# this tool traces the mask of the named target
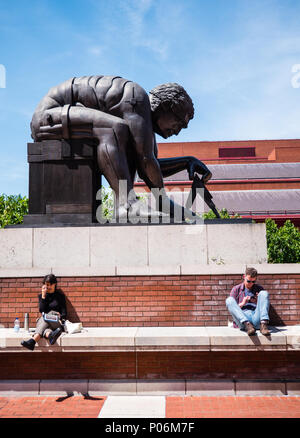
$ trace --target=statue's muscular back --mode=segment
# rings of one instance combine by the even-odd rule
[[[33,116],[31,124],[32,137],[37,141],[37,134],[40,127],[49,125],[49,119],[54,124],[61,123],[61,109],[67,105],[74,107],[84,107],[96,110],[113,115],[117,117],[121,117],[124,109],[124,101],[126,101],[126,94],[131,96],[133,88],[136,89],[138,94],[143,94],[143,99],[148,99],[145,91],[137,84],[129,80],[116,76],[82,76],[84,77],[72,78],[56,86],[52,87],[39,103]],[[119,107],[122,103],[122,108]],[[51,114],[51,119],[48,118]],[[128,106],[132,109],[128,103]]]

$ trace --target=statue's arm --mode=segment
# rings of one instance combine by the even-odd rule
[[[123,118],[126,122],[129,128],[132,140],[131,144],[134,149],[134,153],[138,172],[140,177],[145,181],[149,188],[163,188],[164,186],[162,172],[157,157],[156,144],[152,124],[150,103],[147,93],[138,84],[132,83],[128,83],[126,87],[124,94],[122,105]],[[130,103],[133,95],[136,102],[134,109]]]
[[[135,121],[130,122],[130,130],[133,134],[136,154],[136,159],[138,174],[146,183],[149,188],[164,188],[163,177],[160,165],[155,153],[155,141],[152,129],[152,125],[149,126],[149,123],[143,119],[138,120],[138,116]]]
[[[207,168],[205,164],[196,158],[191,156],[185,156],[181,157],[166,158],[158,159],[163,177],[167,177],[179,172],[183,170],[187,170],[189,175],[189,179],[193,181],[195,172],[199,173],[199,174],[203,175],[203,180],[205,183],[210,179],[212,175],[208,168]]]

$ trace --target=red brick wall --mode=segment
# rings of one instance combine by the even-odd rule
[[[178,275],[174,276],[143,276],[131,277],[127,276],[105,277],[58,277],[58,284],[66,296],[70,321],[80,320],[85,327],[94,326],[210,326],[227,325],[229,315],[225,305],[225,300],[233,286],[241,281],[241,275]],[[25,311],[30,314],[30,326],[33,327],[38,316],[38,295],[41,289],[42,278],[0,278],[0,325],[12,328],[15,317],[20,317],[22,324]],[[269,291],[271,300],[271,324],[278,325],[291,325],[300,323],[300,274],[274,275],[259,275],[259,282]]]
[[[168,143],[158,143],[158,154],[159,158],[174,157],[187,155],[191,155],[205,162],[208,166],[213,163],[218,164],[227,164],[251,162],[266,162],[271,160],[277,162],[298,162],[300,158],[300,144],[299,139],[282,139],[278,140],[257,140],[235,141],[186,142]],[[219,158],[219,148],[223,147],[232,147],[236,148],[253,147],[255,148],[256,157],[249,157],[246,159],[234,159]]]
[[[130,379],[263,379],[299,379],[300,371],[300,351],[251,351],[207,352],[202,351],[194,352],[183,351],[179,352],[93,352],[87,352],[65,353],[61,352],[25,353],[1,353],[0,368],[0,380],[11,379]]]
[[[54,352],[30,353],[26,352],[22,353],[1,353],[0,358],[0,380],[11,379],[110,379],[128,379],[135,378],[136,374],[135,352],[110,352],[100,353],[91,351],[86,353],[74,352]]]

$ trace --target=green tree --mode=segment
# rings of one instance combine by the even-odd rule
[[[232,216],[230,216],[226,208],[224,208],[220,210],[217,209],[218,213],[219,212],[221,219],[225,219],[240,218],[240,215],[236,214]],[[202,214],[203,219],[213,219],[217,218],[215,214],[212,210],[209,210],[209,212],[205,213]]]
[[[16,224],[22,223],[24,215],[28,214],[28,199],[26,196],[22,197],[21,195],[10,195],[0,194],[0,227],[3,228],[7,225]]]
[[[113,190],[109,187],[107,187],[101,186],[100,191],[101,189],[102,210],[103,217],[104,217],[108,220],[113,218],[114,216],[114,210],[115,198]],[[146,203],[147,201],[147,194],[143,195],[141,194],[137,194],[136,197],[140,202]]]
[[[267,241],[268,263],[300,263],[300,232],[298,228],[289,220],[286,221],[283,226],[279,227],[272,219],[266,219],[266,233]]]
[[[109,220],[109,219],[113,218],[114,212],[114,201],[115,203],[113,191],[110,187],[107,187],[101,186],[101,193],[102,207],[102,211],[103,217],[104,217]]]

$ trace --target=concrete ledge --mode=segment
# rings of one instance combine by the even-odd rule
[[[216,260],[216,263],[208,265],[193,264],[189,265],[176,264],[174,265],[168,264],[156,266],[137,266],[133,265],[127,266],[112,265],[92,267],[60,267],[54,268],[50,265],[40,268],[33,267],[29,268],[2,268],[0,265],[0,278],[9,278],[44,277],[45,273],[53,272],[60,277],[77,277],[112,276],[139,276],[182,275],[240,275],[245,272],[246,264],[217,264],[218,260]],[[300,274],[300,264],[271,264],[263,263],[261,264],[251,263],[251,266],[257,269],[260,275],[265,274]]]
[[[9,396],[35,396],[39,395],[48,396],[60,396],[64,397],[80,394],[93,397],[93,396],[122,395],[150,395],[181,396],[185,395],[204,396],[287,396],[300,396],[300,380],[239,380],[222,379],[194,380],[183,379],[173,380],[151,380],[132,379],[130,380],[105,380],[71,379],[69,380],[0,380],[0,397]]]
[[[186,395],[205,395],[222,396],[235,396],[235,382],[232,380],[226,380],[220,379],[222,380],[186,380]]]
[[[72,379],[68,380],[41,380],[39,384],[39,395],[62,395],[62,396],[66,395],[75,393],[73,392],[84,394],[88,394],[88,381],[84,379],[79,379],[77,380]]]
[[[270,327],[271,335],[267,337],[257,331],[255,336],[249,337],[246,333],[231,327],[92,327],[84,328],[82,332],[70,335],[63,333],[55,345],[50,346],[45,339],[40,340],[33,353],[20,345],[23,339],[27,340],[30,334],[22,329],[17,334],[10,328],[0,328],[0,352],[18,352],[28,354],[34,354],[40,352],[55,352],[116,351],[207,351],[266,351],[275,350],[279,351],[300,350],[300,325]]]
[[[236,381],[235,391],[236,395],[253,396],[259,396],[262,392],[266,395],[287,395],[286,383],[278,381],[264,381],[260,382],[255,380],[251,380],[247,381]]]
[[[13,395],[14,393],[21,394],[23,393],[29,396],[39,394],[40,388],[40,381],[38,380],[7,380],[3,381],[0,381],[0,394],[1,396],[6,395]]]

